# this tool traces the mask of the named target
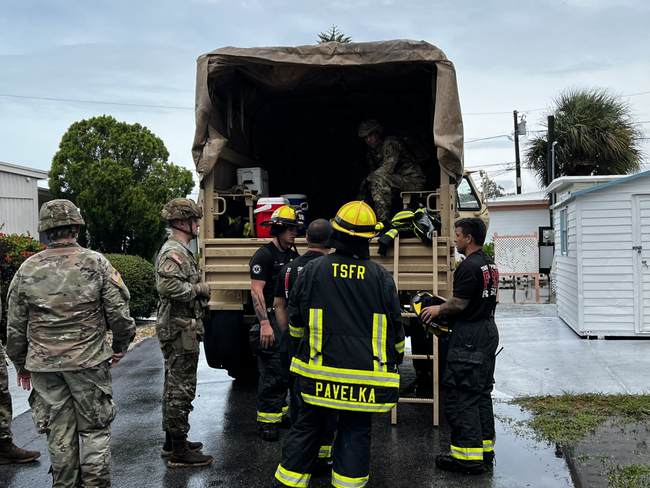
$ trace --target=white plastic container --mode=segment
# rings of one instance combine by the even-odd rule
[[[257,195],[261,197],[268,196],[269,192],[268,174],[267,171],[260,167],[253,167],[249,168],[241,168],[237,169],[237,185],[245,185],[250,191],[257,191]]]

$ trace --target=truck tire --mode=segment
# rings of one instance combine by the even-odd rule
[[[239,380],[254,379],[256,374],[255,360],[248,343],[248,332],[244,324],[243,311],[211,311],[205,323],[204,348],[207,362],[210,367],[217,369],[226,369],[230,376]]]

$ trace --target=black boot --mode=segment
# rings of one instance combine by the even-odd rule
[[[184,438],[172,438],[172,453],[167,463],[168,467],[172,468],[185,467],[195,467],[206,466],[212,463],[213,459],[212,456],[202,454],[201,451],[190,450],[186,441]]]
[[[274,442],[279,440],[279,428],[277,424],[263,423],[258,423],[258,434],[263,440],[268,441]]]
[[[485,472],[485,468],[482,461],[460,461],[450,455],[438,455],[435,459],[435,463],[437,468],[442,470],[467,474],[481,474]]]
[[[172,439],[170,434],[166,430],[165,435],[165,441],[161,449],[161,457],[169,457],[172,453]],[[198,451],[202,449],[203,445],[201,442],[194,442],[186,440],[187,445],[190,450],[194,451]]]

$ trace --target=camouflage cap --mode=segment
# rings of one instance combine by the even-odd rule
[[[40,210],[38,231],[43,232],[58,227],[73,225],[86,225],[82,217],[79,209],[70,200],[64,199],[54,199],[43,204]]]
[[[193,218],[201,218],[203,215],[203,211],[193,200],[185,198],[175,198],[165,204],[161,212],[162,219],[169,221],[176,220],[183,220]]]
[[[367,119],[362,122],[359,126],[358,131],[358,135],[360,138],[364,138],[370,134],[374,132],[378,132],[383,130],[382,126],[377,120],[373,119]]]

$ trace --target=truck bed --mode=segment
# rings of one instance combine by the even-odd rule
[[[452,252],[448,238],[438,237],[435,254],[432,246],[426,246],[417,238],[396,238],[394,249],[385,257],[379,256],[376,240],[371,241],[371,259],[385,267],[394,277],[399,291],[410,291],[427,290],[446,297],[451,289],[452,271],[450,267]],[[203,239],[203,267],[205,278],[211,289],[209,307],[213,310],[243,310],[243,304],[247,302],[250,288],[249,268],[248,262],[257,249],[271,240],[261,238]],[[305,238],[295,240],[298,251],[302,254],[306,248]],[[437,267],[437,273],[432,272]],[[395,269],[399,270],[396,276]]]

